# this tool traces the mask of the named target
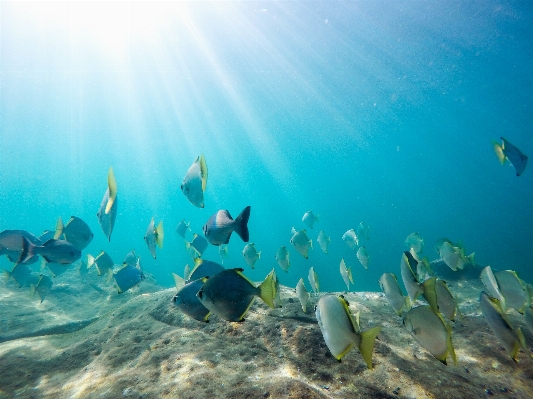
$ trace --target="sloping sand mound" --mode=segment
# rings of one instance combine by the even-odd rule
[[[533,396],[533,363],[521,352],[518,365],[508,357],[481,315],[477,301],[481,285],[474,280],[469,284],[452,282],[452,289],[461,285],[461,309],[465,317],[455,322],[453,339],[459,365],[444,366],[414,341],[381,293],[345,293],[353,313],[360,309],[362,330],[379,325],[383,326],[374,350],[374,370],[368,370],[357,350],[352,351],[339,363],[328,352],[314,315],[313,306],[304,314],[293,289],[282,289],[283,308],[274,310],[257,300],[243,323],[229,323],[211,315],[210,323],[197,322],[180,313],[170,302],[175,289],[156,290],[154,283],[143,282],[137,292],[119,295],[107,289],[102,292],[74,287],[53,293],[41,304],[11,286],[3,289],[1,334],[4,342],[0,344],[0,398],[202,398],[215,397],[238,398],[286,397],[291,398],[451,398],[482,397],[529,398]],[[521,326],[530,344],[533,338],[519,314],[511,313],[511,320]],[[28,324],[32,317],[40,322]]]

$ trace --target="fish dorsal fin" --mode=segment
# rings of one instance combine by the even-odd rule
[[[172,273],[173,278],[175,283],[176,289],[179,290],[185,285],[185,280],[181,277],[175,273]]]
[[[164,233],[163,224],[162,220],[161,220],[155,230],[155,232],[156,244],[160,247],[158,248],[163,248]]]
[[[110,167],[108,173],[108,183],[109,197],[106,206],[105,210],[105,214],[109,213],[116,199],[117,191],[117,184],[115,176],[112,167]]]
[[[59,216],[56,223],[56,228],[55,233],[53,237],[53,239],[59,239],[63,233],[64,227],[61,216]]]
[[[296,234],[297,232],[295,228],[293,226],[291,229],[291,234]]]

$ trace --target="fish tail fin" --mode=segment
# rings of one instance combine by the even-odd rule
[[[503,152],[503,148],[499,143],[495,142],[493,142],[493,148],[496,155],[500,163],[501,164],[503,165],[505,161],[505,156]]]
[[[247,205],[243,210],[237,217],[235,220],[235,226],[234,230],[244,242],[248,242],[249,240],[248,220],[249,220],[251,207]]]
[[[276,280],[277,280],[274,269],[271,271],[259,287],[260,291],[260,298],[270,307],[274,309],[275,307],[274,300],[276,296]]]
[[[368,368],[369,369],[373,369],[372,362],[372,355],[374,347],[375,340],[381,329],[381,327],[376,327],[369,330],[365,331],[360,334],[359,350]]]
[[[156,244],[160,247],[158,248],[163,248],[164,233],[163,224],[162,220],[161,220],[155,230]]]
[[[95,258],[90,254],[88,254],[87,257],[87,269],[88,269],[94,265],[95,263]]]
[[[35,250],[36,250],[36,246],[24,237],[22,237],[22,249],[18,260],[17,263],[23,263],[28,260],[30,259],[37,254]]]
[[[108,173],[108,183],[109,197],[106,206],[105,210],[105,214],[109,213],[116,199],[117,191],[117,184],[115,176],[112,167],[110,167]]]
[[[53,239],[57,240],[58,239],[63,235],[64,227],[61,216],[59,216],[57,220],[56,225],[55,233],[53,237]]]

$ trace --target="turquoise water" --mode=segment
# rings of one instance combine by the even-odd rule
[[[463,242],[468,253],[475,251],[478,264],[517,271],[526,281],[533,282],[533,173],[531,164],[520,178],[509,165],[499,166],[490,143],[503,136],[532,157],[533,7],[523,2],[489,1],[483,2],[365,1],[309,3],[300,2],[98,3],[0,3],[0,229],[25,229],[36,234],[54,227],[57,217],[79,216],[89,224],[95,237],[83,255],[107,251],[118,264],[132,248],[141,256],[144,270],[164,286],[172,286],[171,272],[181,273],[190,259],[174,229],[181,219],[190,220],[193,231],[200,233],[203,225],[216,210],[227,209],[235,217],[247,205],[251,205],[250,239],[263,254],[252,271],[240,255],[245,243],[233,234],[224,267],[242,267],[253,280],[260,280],[274,267],[282,283],[294,286],[302,276],[307,284],[308,269],[313,265],[324,291],[346,289],[338,270],[341,256],[353,270],[356,290],[379,290],[378,278],[384,271],[398,272],[406,235],[417,231],[425,240],[429,259],[438,258],[432,244],[441,237]],[[181,181],[192,161],[203,152],[209,169],[204,210],[192,206],[180,191]],[[107,185],[107,170],[112,165],[118,184],[118,215],[110,243],[106,240],[95,217]],[[320,214],[320,221],[309,234],[316,246],[306,261],[289,244],[291,227],[306,228],[301,219],[308,209]],[[363,221],[371,226],[371,238],[365,244],[372,260],[366,271],[340,237]],[[152,215],[165,224],[165,244],[153,260],[143,239]],[[289,248],[292,266],[286,275],[277,265],[274,256],[281,244]],[[330,254],[322,254],[315,241],[320,229],[331,237]],[[218,261],[217,248],[210,247],[203,257]],[[10,266],[3,257],[0,267]]]

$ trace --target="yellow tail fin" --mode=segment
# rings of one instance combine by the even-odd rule
[[[160,247],[158,248],[163,248],[164,232],[163,226],[163,222],[161,220],[155,230],[156,244]]]
[[[365,331],[360,334],[359,350],[368,368],[369,369],[373,369],[372,362],[372,356],[374,345],[375,340],[381,329],[381,327],[376,327],[369,330]]]

